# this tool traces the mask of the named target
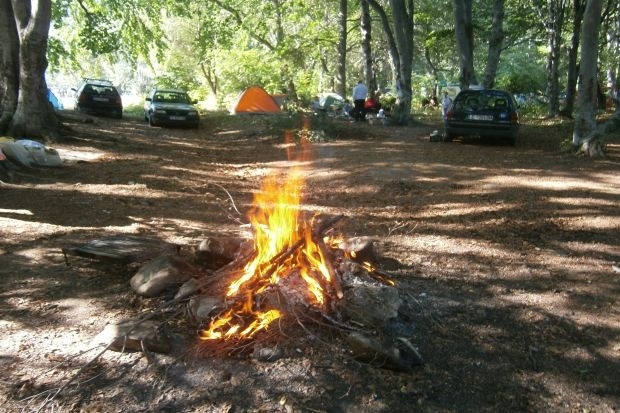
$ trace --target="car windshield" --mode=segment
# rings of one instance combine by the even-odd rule
[[[109,95],[116,95],[117,93],[116,89],[112,87],[108,86],[104,86],[95,84],[89,84],[84,87],[83,91],[86,93],[90,94]]]
[[[178,92],[159,91],[154,94],[153,98],[153,102],[174,103],[189,103],[191,102],[187,94]]]
[[[456,110],[461,110],[470,111],[486,109],[497,109],[504,110],[508,108],[508,96],[497,93],[485,93],[480,92],[476,93],[462,93],[455,102],[454,106]]]

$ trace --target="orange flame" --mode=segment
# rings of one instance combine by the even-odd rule
[[[281,311],[274,309],[261,309],[255,301],[256,296],[279,282],[281,278],[289,276],[297,271],[306,284],[310,303],[321,307],[325,302],[324,283],[329,283],[331,278],[326,262],[326,257],[313,240],[311,223],[300,218],[300,213],[303,183],[303,171],[299,161],[307,160],[308,142],[302,148],[302,155],[296,165],[290,169],[284,180],[274,173],[266,178],[259,193],[255,194],[253,206],[248,216],[254,231],[254,258],[246,264],[237,277],[229,284],[226,296],[230,307],[211,321],[210,326],[199,334],[202,340],[211,340],[237,338],[251,338],[260,331],[268,328],[270,324],[284,316]],[[301,246],[291,255],[285,257],[280,254],[301,242]],[[286,141],[291,142],[289,134]]]

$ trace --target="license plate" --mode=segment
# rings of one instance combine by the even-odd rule
[[[170,116],[170,120],[186,120],[186,117],[184,116]]]
[[[102,102],[108,102],[109,100],[108,98],[100,97],[93,97],[94,102],[95,101]]]
[[[470,115],[469,114],[468,119],[482,121],[491,121],[493,120],[493,116],[491,115]]]

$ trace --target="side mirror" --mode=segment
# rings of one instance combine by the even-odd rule
[[[153,100],[149,97],[148,97],[144,100],[149,102]]]
[[[199,102],[197,100],[193,100],[192,103],[192,104],[196,104]]]

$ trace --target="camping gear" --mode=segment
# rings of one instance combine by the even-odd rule
[[[47,94],[48,100],[52,106],[55,110],[63,110],[64,108],[63,104],[51,90],[52,89],[48,89],[48,93]]]
[[[320,107],[327,112],[332,112],[343,107],[344,105],[344,98],[337,94],[333,93],[324,93],[320,95],[319,100]]]
[[[231,108],[231,114],[238,114],[242,113],[253,114],[271,114],[280,113],[281,110],[275,99],[260,86],[251,86],[241,93]]]
[[[56,150],[48,147],[36,141],[27,139],[23,139],[12,142],[6,140],[0,141],[0,148],[8,160],[18,165],[29,167],[45,166],[50,167],[56,167],[62,165],[62,160]]]

